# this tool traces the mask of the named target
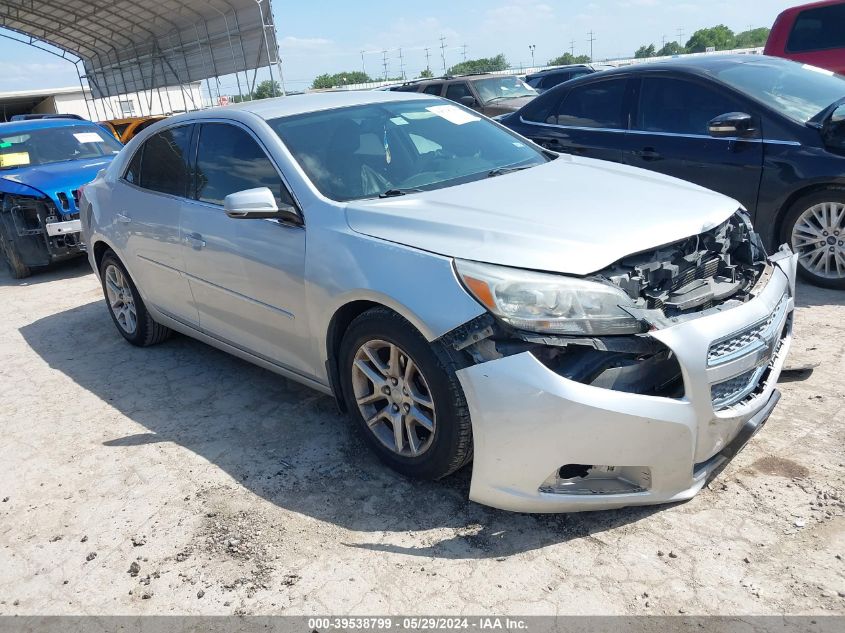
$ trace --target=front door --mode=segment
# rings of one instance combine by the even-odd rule
[[[632,141],[625,157],[625,163],[687,180],[735,198],[754,215],[756,209],[763,162],[763,145],[761,141],[759,117],[755,118],[758,136],[747,139],[717,138],[708,135],[708,122],[717,116],[731,112],[746,112],[754,116],[747,106],[718,87],[678,78],[653,76],[645,76],[640,87],[638,104],[633,117],[631,133]]]
[[[308,361],[311,351],[304,296],[305,230],[299,226],[284,224],[274,219],[231,219],[223,209],[224,198],[231,193],[259,187],[270,187],[280,203],[295,204],[279,173],[256,138],[245,128],[229,123],[203,123],[199,129],[196,164],[196,189],[193,200],[186,203],[181,218],[181,234],[187,273],[200,317],[200,329],[216,338],[303,375],[314,376],[314,369]]]

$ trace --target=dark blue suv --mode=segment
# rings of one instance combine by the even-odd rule
[[[545,93],[515,113],[500,118],[501,123],[552,151],[618,162],[685,179],[739,200],[751,213],[768,249],[786,241],[799,256],[799,273],[814,284],[845,289],[845,77],[821,69],[767,56],[736,55],[732,56],[706,56],[629,66],[575,79]],[[677,213],[685,212],[680,200]]]

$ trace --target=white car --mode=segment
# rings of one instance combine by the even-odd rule
[[[92,267],[100,276],[109,309],[120,334],[136,346],[160,343],[174,329],[335,397],[385,464],[410,476],[438,479],[472,462],[471,500],[509,510],[547,512],[590,510],[687,499],[762,426],[779,399],[776,385],[791,339],[796,258],[785,248],[768,258],[736,201],[685,182],[626,166],[551,153],[466,108],[427,95],[376,91],[288,97],[181,115],[156,124],[132,140],[108,169],[84,189],[81,220]]]

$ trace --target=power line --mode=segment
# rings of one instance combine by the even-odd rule
[[[426,69],[430,71],[430,48],[427,47],[423,50],[425,50],[426,64]]]
[[[592,63],[593,59],[593,42],[595,41],[594,32],[591,30],[588,34],[590,39],[586,40],[589,42],[590,46],[590,60]]]
[[[684,32],[683,28],[678,28],[677,30],[678,40],[678,44],[682,46],[684,45]]]
[[[365,52],[366,51],[362,50],[360,51],[361,55],[362,65],[362,71],[366,76],[366,70],[364,56]]]
[[[570,45],[570,52],[573,57],[574,57],[574,51],[575,41],[576,40],[572,39]]]
[[[405,79],[404,61],[402,49],[403,48],[399,47],[398,52],[398,56],[400,64],[400,75],[403,80]]]
[[[466,62],[467,56],[467,46],[468,45],[464,44],[462,46],[462,61]]]
[[[440,39],[441,56],[443,68],[443,72],[445,76],[447,70],[446,67],[445,49],[446,47],[445,40],[446,40],[445,36],[440,35],[439,41]]]
[[[388,77],[388,69],[387,50],[382,50],[383,56],[383,72],[384,80],[387,81]]]

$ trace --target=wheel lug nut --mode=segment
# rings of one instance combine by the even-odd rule
[[[406,403],[405,405],[404,403],[404,409],[405,413],[408,413],[410,410],[410,405]]]
[[[393,406],[392,404],[392,409],[394,412],[398,412],[399,410],[399,406],[395,404]]]
[[[387,394],[385,395],[390,394],[390,388],[386,386],[385,385],[382,389],[382,393]]]
[[[398,379],[394,377],[393,377],[389,380],[391,380],[391,384],[395,386],[398,385]]]

